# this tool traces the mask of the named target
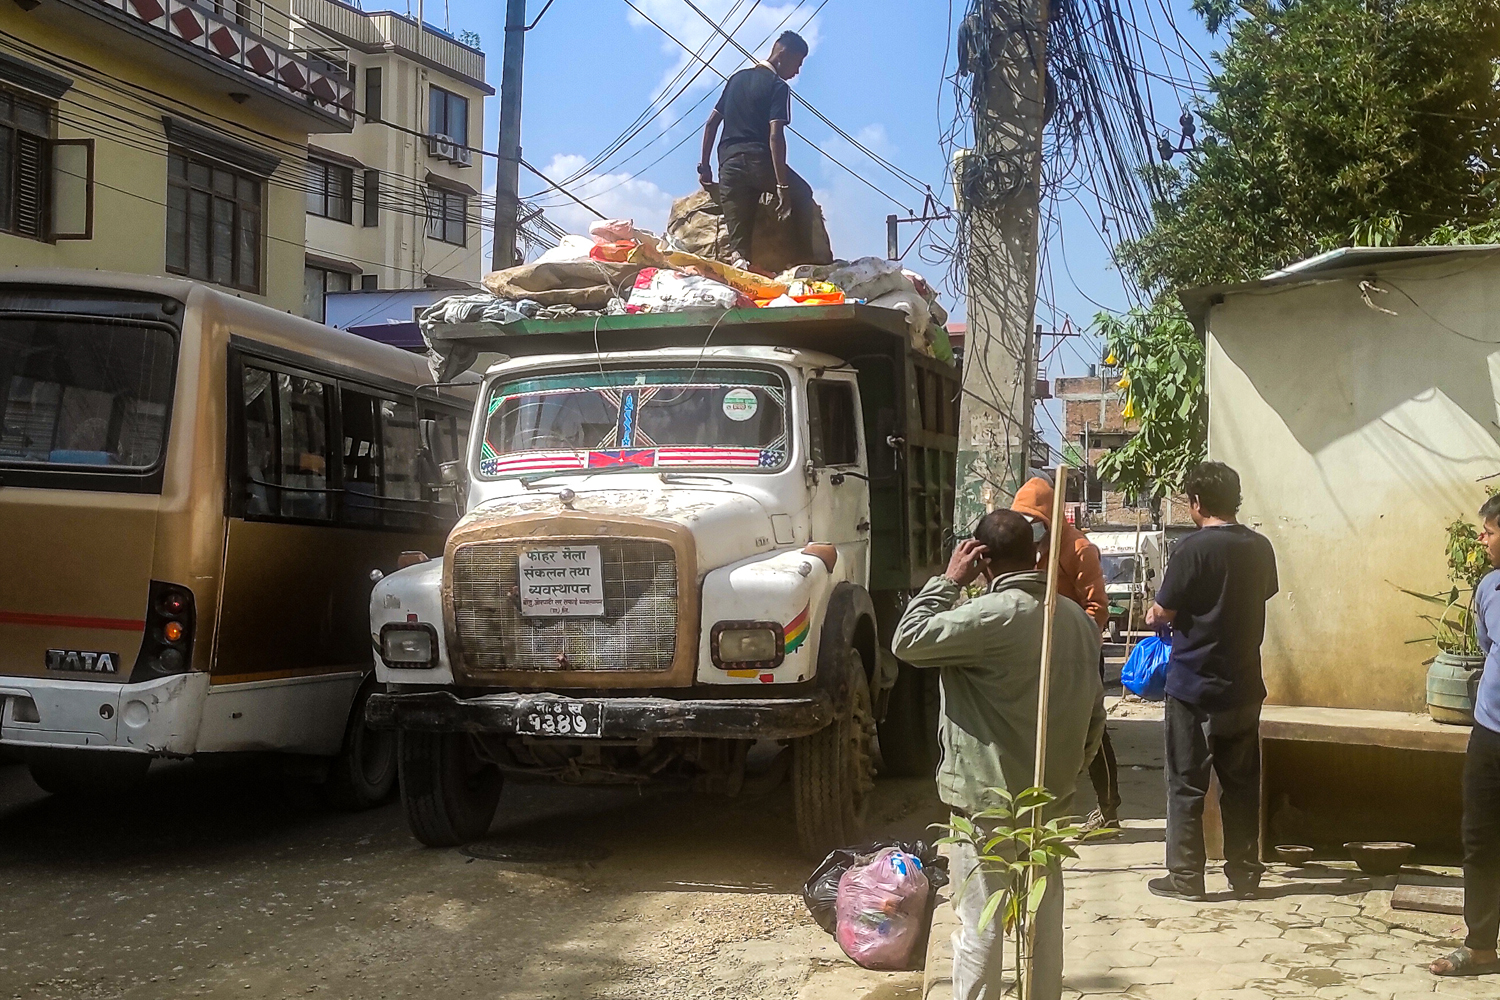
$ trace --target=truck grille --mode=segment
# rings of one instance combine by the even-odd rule
[[[600,541],[605,613],[600,617],[525,617],[519,607],[519,555],[523,546],[513,542],[472,543],[459,548],[453,560],[452,587],[458,643],[466,663],[482,671],[529,670],[668,671],[676,649],[678,606],[678,575],[673,546],[661,541],[604,541]]]

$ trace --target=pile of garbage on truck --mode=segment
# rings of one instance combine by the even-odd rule
[[[904,312],[913,349],[949,363],[953,356],[946,332],[947,313],[927,279],[884,258],[834,259],[826,244],[812,253],[823,261],[793,265],[773,275],[731,266],[722,233],[722,222],[707,191],[674,202],[666,234],[659,235],[637,228],[631,219],[601,220],[591,225],[587,236],[570,235],[529,263],[490,273],[482,279],[485,291],[451,295],[426,308],[419,321],[439,378],[457,373],[473,363],[473,350],[443,336],[445,327],[476,323],[504,326],[517,321],[749,308],[866,304]]]

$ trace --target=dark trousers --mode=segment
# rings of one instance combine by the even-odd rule
[[[1101,746],[1089,766],[1089,774],[1101,812],[1106,819],[1115,819],[1121,802],[1118,781],[1118,767],[1107,727],[1103,734]],[[1100,669],[1101,681],[1104,677],[1105,663],[1102,650],[1100,656]]]
[[[1500,734],[1476,723],[1472,730],[1463,771],[1464,916],[1467,927],[1466,947],[1477,950],[1495,950],[1500,929]]]
[[[757,210],[762,195],[769,194],[775,196],[777,189],[774,165],[769,150],[756,149],[735,153],[720,160],[719,183],[719,199],[724,218],[728,243],[732,251],[751,261],[752,240]],[[787,168],[788,197],[792,212],[791,225],[796,227],[800,246],[811,248],[812,242],[809,227],[814,217],[814,201],[811,186],[793,170]]]
[[[1172,877],[1187,889],[1202,886],[1206,862],[1202,817],[1212,772],[1218,777],[1226,863],[1224,870],[1232,885],[1254,884],[1264,869],[1259,859],[1260,789],[1259,702],[1233,710],[1212,712],[1167,696],[1165,708],[1165,769],[1168,805],[1166,862]]]

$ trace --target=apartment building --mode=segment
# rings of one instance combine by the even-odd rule
[[[1063,402],[1063,451],[1087,472],[1075,514],[1078,523],[1092,525],[1133,525],[1140,521],[1168,526],[1192,525],[1191,519],[1183,498],[1165,498],[1154,512],[1147,504],[1132,505],[1123,492],[1097,474],[1098,461],[1110,450],[1124,445],[1138,430],[1137,422],[1124,416],[1124,401],[1116,384],[1119,374],[1093,365],[1090,376],[1056,378],[1053,395]]]
[[[12,266],[68,267],[183,276],[210,282],[287,311],[301,310],[303,285],[308,137],[345,136],[354,128],[357,100],[350,79],[332,60],[310,57],[293,37],[290,0],[15,0],[0,7],[0,263]]]
[[[306,155],[306,255],[300,311],[310,319],[326,320],[328,293],[355,290],[477,287],[485,263],[479,207],[482,169],[474,149],[483,148],[484,98],[495,93],[485,82],[485,54],[435,27],[390,11],[368,12],[339,0],[292,0],[294,42],[341,71],[353,85],[357,114],[351,132],[309,136]]]

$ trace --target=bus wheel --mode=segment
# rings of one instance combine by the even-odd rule
[[[126,791],[143,779],[150,765],[151,757],[145,753],[47,748],[31,748],[26,751],[26,762],[33,781],[45,791],[55,795],[109,794]]]
[[[365,720],[365,705],[375,685],[365,685],[357,695],[351,710],[341,751],[331,764],[326,789],[329,798],[338,807],[353,810],[373,808],[388,801],[395,791],[397,780],[397,736],[394,730],[372,729]]]
[[[886,717],[878,729],[883,766],[882,773],[897,777],[934,777],[939,763],[940,751],[938,734],[940,706],[939,676],[936,670],[920,670],[904,663],[900,665],[896,682],[890,693]]]
[[[497,768],[480,758],[469,735],[462,733],[437,733],[403,730],[399,731],[398,752],[401,793],[411,831],[418,840],[430,847],[456,846],[475,839],[486,833],[493,819],[503,786],[503,776]]]
[[[821,857],[834,848],[861,843],[870,794],[873,789],[875,728],[868,682],[860,653],[850,648],[846,657],[850,689],[849,699],[833,722],[817,733],[793,741],[792,789],[799,845],[810,857]]]

